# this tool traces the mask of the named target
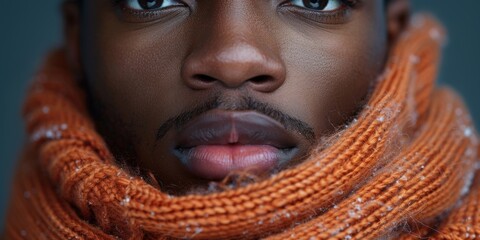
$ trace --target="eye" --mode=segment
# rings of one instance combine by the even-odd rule
[[[125,0],[125,5],[126,7],[131,9],[140,11],[151,10],[156,10],[166,8],[171,6],[182,5],[175,0]]]
[[[335,11],[343,7],[344,5],[343,1],[341,0],[292,0],[291,3],[293,5],[304,8],[317,11]]]

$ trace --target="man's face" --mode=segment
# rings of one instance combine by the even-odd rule
[[[335,0],[129,0],[85,0],[82,4],[80,54],[83,77],[98,126],[118,160],[136,167],[143,176],[154,176],[164,190],[174,193],[181,193],[236,172],[253,173],[259,177],[268,175],[304,160],[311,149],[327,136],[351,119],[363,104],[376,77],[382,70],[388,45],[386,12],[383,0],[345,1]]]

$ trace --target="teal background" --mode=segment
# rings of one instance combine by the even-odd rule
[[[27,83],[48,50],[61,42],[61,20],[59,12],[59,0],[27,1],[0,0],[2,11],[0,18],[1,29],[0,40],[0,110],[1,114],[0,125],[0,232],[3,228],[5,211],[14,167],[24,137],[23,123],[20,117],[20,109]],[[449,40],[445,50],[440,76],[441,83],[450,85],[459,91],[467,102],[472,112],[477,125],[480,126],[480,66],[479,62],[480,50],[480,1],[473,0],[450,1],[446,0],[414,0],[413,3],[415,11],[424,10],[431,12],[439,18],[446,26],[449,32]]]

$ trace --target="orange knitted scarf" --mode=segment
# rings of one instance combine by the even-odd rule
[[[6,233],[9,238],[52,239],[249,239],[425,239],[472,239],[480,237],[480,211],[478,206],[480,177],[476,176],[478,148],[477,136],[467,112],[459,98],[449,90],[434,87],[443,30],[430,18],[418,17],[395,45],[390,53],[386,68],[379,80],[369,101],[357,118],[340,131],[327,147],[318,146],[304,163],[276,174],[268,179],[220,192],[179,196],[170,196],[120,168],[97,132],[86,108],[84,94],[67,69],[63,53],[52,54],[34,81],[24,107],[27,132],[30,138],[16,176],[7,220]]]

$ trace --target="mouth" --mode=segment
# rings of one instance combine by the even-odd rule
[[[211,110],[197,117],[190,122],[178,133],[173,153],[192,175],[209,180],[221,180],[234,171],[245,171],[256,174],[262,174],[272,171],[277,167],[286,163],[296,155],[298,151],[299,140],[292,134],[285,129],[281,123],[265,115],[252,111],[235,111]]]

